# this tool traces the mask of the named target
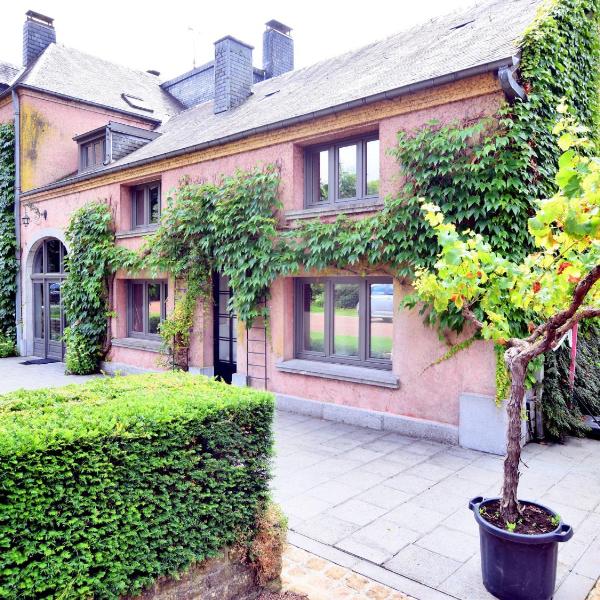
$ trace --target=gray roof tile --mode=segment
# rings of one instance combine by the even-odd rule
[[[541,0],[487,0],[467,10],[436,18],[426,23],[343,55],[255,84],[252,89],[253,93],[245,103],[234,109],[217,115],[213,114],[213,102],[209,101],[184,111],[162,125],[160,137],[107,168],[123,165],[196,146],[250,130],[339,105],[362,98],[511,57],[518,52],[518,39],[533,20]]]
[[[5,62],[0,61],[0,86],[6,86],[10,85],[19,72],[20,68]]]
[[[160,80],[154,75],[112,63],[74,49],[55,44],[51,44],[26,74],[21,83],[52,92],[136,114],[148,118],[165,121],[182,110],[182,105],[160,87]],[[134,108],[121,97],[123,93],[141,98],[154,112],[149,112]]]

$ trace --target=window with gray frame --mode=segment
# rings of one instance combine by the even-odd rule
[[[166,317],[166,304],[168,296],[168,282],[155,280],[141,281],[136,280],[128,282],[128,336],[149,339],[160,339],[159,330],[159,325]]]
[[[132,189],[132,228],[141,227],[156,224],[160,221],[161,204],[160,182],[153,182],[148,184],[137,186]]]
[[[377,133],[372,135],[309,148],[305,152],[305,205],[309,207],[334,205],[340,203],[379,198],[379,142]]]
[[[104,164],[106,152],[106,140],[105,136],[103,136],[80,144],[80,171],[88,170],[100,167]]]
[[[298,278],[295,283],[295,330],[296,356],[301,358],[387,369],[391,369],[393,345],[393,284],[390,278],[379,277],[369,278],[347,277],[328,278]]]

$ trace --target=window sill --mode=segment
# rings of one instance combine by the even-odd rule
[[[114,235],[117,239],[130,238],[135,237],[139,237],[150,234],[154,233],[158,228],[158,224],[153,224],[151,225],[141,226],[134,229],[118,232]]]
[[[397,389],[401,386],[398,379],[391,371],[350,365],[331,363],[301,359],[293,359],[277,363],[276,367],[281,372],[298,374],[376,386]]]
[[[128,337],[126,338],[116,338],[111,340],[112,346],[133,349],[156,353],[161,353],[162,342],[158,340],[145,339]]]
[[[332,216],[340,214],[353,214],[367,212],[371,212],[380,209],[384,206],[383,200],[379,198],[373,198],[365,200],[344,202],[339,202],[333,205],[329,204],[324,206],[315,206],[309,207],[299,210],[286,211],[285,216],[287,220],[296,220],[313,218],[323,216]]]

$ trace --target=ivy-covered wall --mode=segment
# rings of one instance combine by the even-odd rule
[[[545,365],[543,399],[542,404],[545,434],[550,438],[561,439],[566,435],[581,435],[590,430],[583,421],[583,415],[600,416],[600,325],[592,324],[581,328],[578,341],[574,387],[572,394],[569,385],[569,374],[571,359],[571,348],[565,343],[555,352],[549,352],[546,356]]]
[[[17,270],[14,207],[15,166],[14,161],[14,129],[12,124],[0,124],[0,275],[0,357],[10,356],[15,353],[16,334],[15,317],[15,303]]]
[[[598,118],[597,84],[600,63],[597,33],[598,0],[556,0],[548,4],[522,40],[520,74],[528,99],[502,107],[496,118],[442,125],[433,123],[409,135],[399,131],[397,145],[390,150],[407,180],[398,197],[387,197],[382,211],[357,220],[341,216],[333,222],[306,221],[290,231],[275,218],[279,194],[279,170],[272,166],[241,172],[218,181],[207,177],[202,184],[184,183],[177,191],[156,235],[143,253],[141,266],[191,280],[192,294],[202,294],[214,268],[229,274],[235,289],[234,308],[241,321],[248,323],[265,314],[260,302],[268,295],[274,280],[303,270],[347,269],[362,274],[384,270],[403,282],[409,282],[416,267],[434,262],[438,249],[418,209],[418,198],[424,196],[442,207],[449,219],[485,235],[496,249],[516,258],[527,251],[530,243],[526,225],[534,200],[551,192],[557,157],[552,131],[557,107],[563,97],[581,123],[594,127]],[[188,343],[193,303],[189,293],[164,328],[166,337]],[[462,318],[457,310],[441,315],[430,312],[429,322],[437,324],[441,332],[462,327]],[[514,313],[514,328],[521,331],[528,326],[528,315]]]

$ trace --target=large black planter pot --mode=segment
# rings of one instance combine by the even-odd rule
[[[479,526],[482,573],[484,586],[493,595],[501,600],[550,600],[553,596],[556,578],[558,542],[568,541],[573,536],[573,529],[561,521],[555,530],[547,534],[530,535],[514,533],[499,528],[486,521],[480,514],[480,509],[499,498],[491,498],[475,497],[469,503],[469,507],[473,512]],[[527,501],[519,502],[540,507],[553,515],[557,514],[543,505]]]

